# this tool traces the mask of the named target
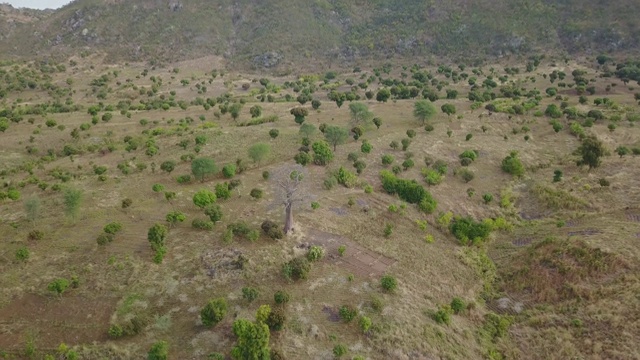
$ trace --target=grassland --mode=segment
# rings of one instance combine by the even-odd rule
[[[640,356],[636,347],[640,311],[638,270],[640,225],[638,155],[617,156],[616,147],[640,148],[640,138],[636,124],[638,84],[600,76],[608,71],[594,61],[579,63],[546,58],[528,73],[525,63],[507,63],[468,69],[394,66],[336,74],[299,74],[271,78],[265,87],[258,76],[225,71],[210,58],[154,67],[141,63],[106,65],[98,55],[58,63],[20,62],[3,64],[2,109],[9,127],[0,135],[1,192],[20,196],[0,200],[0,358],[43,358],[47,355],[64,356],[58,349],[63,342],[82,359],[143,359],[153,342],[167,340],[171,359],[202,359],[217,351],[228,356],[236,339],[231,327],[235,319],[252,319],[261,304],[277,307],[272,297],[278,289],[289,293],[284,330],[271,332],[270,346],[288,359],[333,359],[336,344],[347,346],[347,358],[385,359],[578,358],[634,359]],[[328,98],[331,90],[356,96],[383,125],[367,125],[361,138],[338,145],[334,160],[326,166],[308,165],[306,180],[312,198],[295,211],[295,231],[283,239],[223,240],[227,225],[241,221],[256,230],[266,218],[282,225],[285,212],[275,201],[276,187],[262,176],[292,162],[303,140],[289,110],[300,105],[295,98],[308,90],[322,105],[315,111],[307,101],[306,124],[352,127],[348,100],[340,108]],[[213,158],[220,167],[242,158],[248,169],[232,178],[241,181],[228,200],[217,199],[225,216],[209,231],[191,228],[191,220],[207,218],[192,202],[194,192],[228,181],[220,174],[179,185],[175,178],[191,172],[191,161],[182,155]],[[429,132],[413,118],[416,97],[379,102],[364,95],[387,87],[384,80],[409,83],[420,72],[433,78],[420,86],[438,94]],[[416,165],[398,173],[402,179],[414,179],[428,190],[439,204],[431,215],[383,191],[379,173],[410,158]],[[443,221],[447,213],[493,223],[490,238],[474,246],[462,246]],[[609,151],[600,166],[588,171],[575,165],[581,140],[569,130],[572,122],[582,124],[586,133],[595,134]],[[157,265],[146,231],[173,210],[186,214],[186,221],[170,227],[165,260]],[[282,277],[282,263],[305,253],[311,244],[325,247],[325,258],[312,264],[309,279],[293,282]],[[347,154],[356,153],[367,165],[354,188],[337,185],[327,191],[323,182],[341,166],[355,173]],[[203,327],[199,312],[210,298],[226,298],[230,308],[225,318],[214,327]],[[350,305],[372,320],[372,328],[363,333],[356,322],[344,323],[337,314],[342,305]],[[440,185],[427,186],[420,171],[440,159],[449,166]],[[577,115],[557,118],[563,128],[556,133],[544,112],[549,104],[563,104]],[[66,188],[80,189],[83,195],[78,216],[66,216],[63,193]],[[502,160],[516,150],[526,170],[522,178],[501,171]],[[594,92],[581,104],[571,72],[581,70]],[[251,163],[246,149],[258,142],[272,145],[267,160]],[[472,149],[479,155],[468,167],[475,177],[463,182],[459,154]],[[275,115],[278,121],[252,126],[237,126],[251,120],[250,107],[260,105],[263,117]],[[123,229],[105,246],[95,242],[107,223],[119,222]],[[110,337],[110,326],[132,324],[137,323],[137,335]],[[60,296],[48,290],[48,284],[61,277],[76,283]],[[380,279],[385,273],[397,278],[398,288],[392,294],[381,290]],[[388,146],[407,137],[407,129],[417,132],[406,152]],[[478,102],[468,100],[469,91],[494,92],[497,99]],[[498,84],[474,89],[459,74],[468,73],[479,84],[492,79]],[[156,183],[177,194],[171,201],[151,189]],[[566,73],[565,87],[549,82],[552,71]],[[250,303],[242,296],[243,287],[257,288],[259,297]],[[222,108],[244,103],[236,120]],[[467,307],[455,314],[449,304],[459,297]],[[535,105],[518,115],[513,106],[535,100]],[[446,115],[439,110],[444,103],[455,105],[456,114]],[[605,118],[594,121],[587,116],[590,110],[601,110]],[[159,168],[168,159],[177,163],[172,173]],[[388,153],[396,159],[390,167],[382,164],[381,157]],[[254,187],[266,192],[261,200],[248,195]],[[369,154],[360,153],[363,138],[373,146]],[[523,94],[505,100],[504,94],[515,88]],[[609,98],[605,105],[594,105],[595,98]],[[446,99],[446,91],[457,90],[458,97]],[[205,136],[206,144],[196,146],[196,136]],[[561,181],[552,181],[556,169],[562,172]],[[158,153],[148,153],[151,138]],[[123,209],[122,200],[131,198],[132,204]],[[346,245],[344,257],[338,254],[339,245]],[[280,132],[275,139],[268,134],[274,128]],[[96,106],[95,125],[89,111]],[[26,203],[40,203],[38,212]],[[552,86],[559,94],[545,95]],[[208,109],[206,98],[217,103]],[[311,141],[323,138],[318,130]],[[99,176],[95,167],[107,167]]]

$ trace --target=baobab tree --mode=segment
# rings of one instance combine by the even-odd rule
[[[281,167],[272,173],[272,180],[275,186],[276,193],[274,203],[278,206],[282,205],[285,209],[285,218],[284,233],[287,234],[293,229],[293,208],[299,204],[307,202],[311,197],[306,184],[307,171],[302,165],[286,165]]]

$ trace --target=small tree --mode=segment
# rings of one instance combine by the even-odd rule
[[[262,112],[262,108],[258,105],[254,105],[249,109],[252,118],[257,118],[261,116]]]
[[[333,150],[336,151],[337,145],[345,143],[349,137],[349,132],[345,129],[341,127],[335,126],[327,126],[324,132],[325,139],[329,144],[333,145]]]
[[[234,360],[266,360],[270,359],[270,352],[269,343],[270,333],[268,325],[260,322],[255,323],[245,319],[238,319],[233,324],[233,333],[238,337],[236,345],[232,348],[231,355]]]
[[[620,156],[621,159],[624,156],[629,154],[630,152],[629,148],[628,148],[624,146],[620,146],[615,149],[616,153]]]
[[[377,129],[379,129],[382,124],[382,119],[378,117],[377,117],[373,119],[373,122]]]
[[[33,223],[34,222],[40,217],[41,202],[39,197],[35,196],[33,196],[26,200],[24,204],[25,206],[25,210],[27,217],[28,220]]]
[[[297,107],[290,110],[291,115],[295,116],[294,117],[295,122],[300,125],[305,122],[305,117],[308,116],[308,110],[305,108],[301,107]]]
[[[226,315],[228,306],[226,300],[223,298],[219,298],[215,299],[211,299],[200,312],[201,319],[203,324],[208,327],[214,326],[220,322]]]
[[[421,125],[423,125],[437,113],[432,103],[426,100],[418,100],[414,105],[414,109],[413,113],[415,118],[419,121]]]
[[[349,108],[351,115],[351,122],[352,126],[365,126],[373,119],[373,114],[369,110],[366,104],[358,102],[353,103],[349,104]]]
[[[169,160],[170,161],[165,161],[160,165],[160,169],[168,173],[170,173],[175,169],[176,163],[177,162],[173,161]]]
[[[279,134],[279,130],[277,129],[271,129],[269,132],[270,137],[273,139],[277,138]]]
[[[270,154],[271,150],[271,145],[266,143],[256,143],[249,148],[248,153],[249,157],[251,158],[253,162],[259,164],[263,160]]]
[[[214,160],[210,158],[201,157],[193,160],[191,164],[191,170],[193,175],[198,178],[203,182],[205,177],[213,174],[217,173],[218,169],[216,165]]]
[[[581,166],[588,165],[590,170],[599,166],[601,162],[601,157],[605,156],[607,151],[602,142],[594,136],[592,135],[585,138],[582,142],[580,146],[577,151],[581,157],[581,159],[577,161],[577,166]]]
[[[319,141],[312,144],[312,149],[314,153],[313,160],[316,165],[325,165],[333,159],[334,155],[329,146],[327,142],[323,141]]]
[[[441,107],[442,112],[448,115],[451,115],[456,113],[456,109],[454,105],[452,104],[443,104]]]
[[[80,190],[69,187],[65,189],[63,194],[64,198],[65,212],[67,216],[75,220],[78,214],[82,200],[82,191]]]

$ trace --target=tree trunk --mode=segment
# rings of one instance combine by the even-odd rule
[[[293,226],[293,219],[292,204],[290,203],[286,205],[285,210],[285,220],[284,233],[287,234],[292,230]]]

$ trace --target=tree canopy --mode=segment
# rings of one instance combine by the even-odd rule
[[[415,118],[423,125],[436,114],[436,110],[432,103],[426,100],[418,100],[414,105],[414,109],[413,113]]]

